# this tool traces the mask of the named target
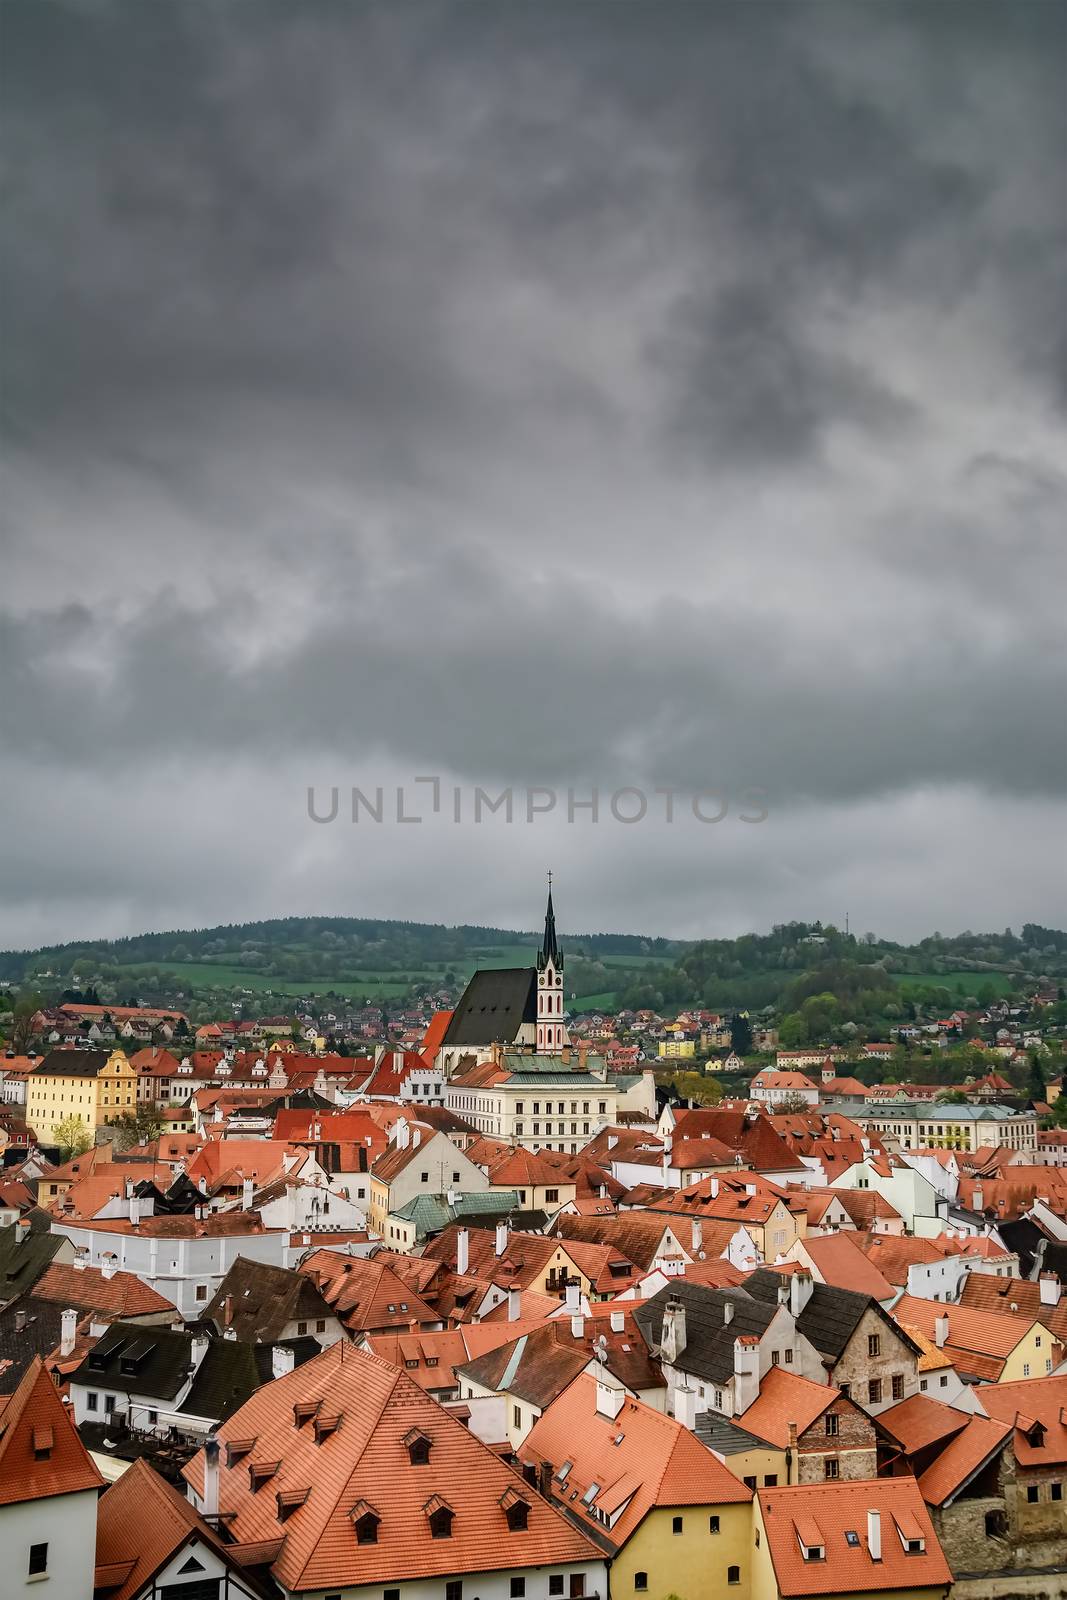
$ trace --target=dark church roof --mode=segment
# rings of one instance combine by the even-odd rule
[[[538,957],[538,970],[545,968],[550,960],[557,971],[561,965],[560,954],[557,943],[551,887],[549,889],[543,941]]]
[[[531,968],[481,969],[473,974],[454,1012],[442,1041],[442,1046],[466,1045],[483,1046],[495,1043],[514,1044],[524,1023],[536,1023],[536,969]]]

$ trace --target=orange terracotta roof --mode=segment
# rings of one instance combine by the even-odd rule
[[[411,1322],[432,1324],[442,1320],[440,1312],[431,1306],[385,1262],[337,1254],[327,1249],[320,1249],[300,1263],[299,1270],[312,1278],[335,1314],[346,1328],[352,1333],[409,1326]]]
[[[858,1245],[852,1233],[847,1231],[821,1236],[809,1235],[804,1238],[802,1247],[812,1261],[817,1277],[829,1285],[871,1295],[876,1301],[883,1302],[894,1298],[896,1290]]]
[[[124,1319],[163,1313],[177,1314],[175,1306],[134,1274],[126,1271],[117,1271],[108,1278],[100,1269],[53,1262],[34,1286],[33,1297],[85,1310],[100,1311],[119,1319]]]
[[[100,1498],[97,1518],[96,1587],[107,1589],[107,1600],[129,1600],[147,1590],[153,1577],[188,1543],[195,1540],[209,1547],[226,1565],[234,1565],[234,1555],[184,1496],[162,1478],[143,1460],[135,1460]]]
[[[790,1424],[795,1424],[800,1435],[840,1397],[840,1391],[834,1387],[812,1381],[781,1366],[772,1366],[761,1380],[758,1396],[751,1406],[737,1418],[738,1425],[758,1437],[785,1449],[790,1441]]]
[[[920,1491],[913,1478],[887,1478],[849,1483],[844,1493],[839,1485],[816,1485],[761,1489],[758,1498],[779,1593],[783,1597],[923,1590],[951,1585],[952,1576]],[[880,1513],[881,1559],[875,1563],[868,1548],[867,1511]],[[917,1534],[925,1543],[924,1553],[906,1553],[901,1535]],[[805,1560],[802,1539],[825,1550],[823,1559]],[[851,1531],[856,1543],[846,1538]]]
[[[1008,1357],[1039,1319],[1027,1317],[1016,1318],[972,1309],[958,1304],[946,1304],[904,1294],[892,1309],[893,1318],[902,1326],[915,1326],[929,1339],[936,1341],[936,1325],[939,1318],[948,1318],[948,1335],[942,1348],[961,1372],[987,1381],[996,1382]]]
[[[86,1490],[99,1490],[104,1481],[90,1458],[52,1380],[39,1357],[34,1357],[0,1416],[0,1505],[8,1505]]]
[[[920,1489],[927,1504],[943,1505],[954,1497],[998,1449],[1002,1448],[1012,1431],[1009,1424],[975,1415],[968,1418],[965,1428],[953,1437],[931,1465],[922,1472],[918,1480]]]
[[[447,1578],[497,1569],[524,1569],[600,1559],[597,1549],[461,1423],[435,1403],[407,1374],[377,1357],[338,1343],[286,1376],[262,1387],[218,1431],[221,1453],[219,1501],[230,1535],[239,1543],[285,1538],[271,1571],[280,1585],[295,1592]],[[528,1505],[527,1529],[511,1532],[502,1502],[511,1493]],[[454,1511],[450,1538],[431,1536],[429,1511],[443,1505]],[[297,1405],[339,1418],[339,1425],[320,1438],[314,1417],[298,1422]],[[377,1517],[377,1542],[358,1544],[354,1522],[361,1514]],[[281,1463],[271,1479],[256,1491],[251,1488],[249,1463]],[[227,1441],[256,1439],[252,1454],[227,1466]],[[413,1467],[407,1442],[417,1434],[429,1441],[427,1464]],[[203,1489],[203,1452],[183,1472],[198,1493]],[[278,1495],[305,1496],[283,1523]]]
[[[1038,1320],[1052,1332],[1061,1343],[1067,1344],[1067,1297],[1062,1294],[1055,1306],[1041,1303],[1041,1284],[1014,1278],[1002,1278],[983,1273],[971,1272],[965,1276],[959,1303],[973,1309],[999,1314],[1021,1316],[1026,1322]]]
[[[1061,1466],[1067,1462],[1067,1376],[1052,1376],[997,1385],[982,1390],[982,1402],[989,1415],[999,1421],[1011,1423],[1016,1429],[1013,1446],[1017,1461],[1024,1468],[1040,1466]],[[1040,1440],[1036,1433],[1022,1431],[1018,1425],[1020,1421],[1040,1423],[1043,1431]]]
[[[752,1493],[683,1425],[637,1400],[627,1399],[614,1419],[597,1412],[598,1379],[591,1374],[580,1374],[563,1392],[537,1422],[518,1453],[524,1462],[549,1462],[553,1468],[552,1491],[555,1500],[566,1507],[570,1517],[618,1549],[654,1507],[710,1506],[749,1502]],[[626,1509],[610,1529],[591,1514],[594,1508],[613,1514],[621,1505]],[[557,1476],[568,1460],[572,1466],[562,1483]],[[600,1486],[590,1498],[588,1490]]]
[[[917,1394],[881,1412],[878,1418],[879,1426],[887,1430],[907,1454],[914,1455],[938,1443],[943,1445],[966,1427],[968,1415],[923,1394]]]

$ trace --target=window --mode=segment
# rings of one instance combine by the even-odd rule
[[[837,1437],[839,1430],[839,1419],[837,1415],[833,1413],[828,1413],[825,1419],[825,1430],[827,1437]]]
[[[755,1475],[750,1476],[745,1476],[743,1480],[746,1486],[755,1491],[757,1487],[757,1479]]]
[[[1029,1363],[1024,1363],[1023,1370],[1023,1374],[1024,1378],[1029,1378],[1031,1369]]]
[[[839,1478],[839,1463],[836,1457],[831,1457],[826,1459],[825,1464],[825,1476],[826,1480],[835,1480]]]
[[[851,1384],[847,1382],[844,1382],[838,1385],[840,1392],[845,1398],[849,1398],[851,1393]]]
[[[720,1531],[720,1519],[718,1515],[711,1515],[709,1518],[709,1533],[713,1535],[718,1535]]]
[[[1061,1482],[1057,1481],[1050,1482],[1050,1499],[1053,1501],[1062,1501],[1063,1495],[1063,1486]]]
[[[528,1528],[529,1505],[525,1500],[515,1499],[507,1508],[505,1514],[509,1531],[524,1531]]]
[[[43,1574],[47,1571],[48,1555],[48,1542],[31,1545],[29,1551],[28,1576]]]
[[[740,1584],[740,1566],[732,1565],[727,1568],[727,1584],[734,1585]]]
[[[775,1349],[772,1353],[772,1365],[777,1366],[780,1364],[780,1352]]]
[[[1007,1533],[1007,1519],[1005,1511],[993,1510],[985,1513],[985,1532],[987,1537],[1005,1537]]]
[[[454,1513],[451,1508],[442,1505],[437,1507],[429,1516],[429,1522],[432,1538],[437,1539],[451,1538]]]
[[[792,1348],[787,1348],[784,1353],[784,1360],[786,1365],[789,1365],[793,1363],[793,1352]]]
[[[445,1593],[446,1600],[462,1600],[462,1592],[463,1586],[461,1580],[451,1580],[446,1582]]]
[[[1039,1487],[1036,1485],[1029,1485],[1027,1488],[1027,1501],[1030,1503],[1036,1503],[1039,1499]]]
[[[674,1516],[672,1520],[672,1533],[675,1535],[680,1535],[683,1533],[684,1521],[682,1516]]]
[[[546,1203],[558,1202],[559,1194],[558,1189],[546,1189],[545,1193]]]
[[[379,1517],[373,1512],[368,1510],[356,1520],[355,1525],[357,1544],[362,1545],[376,1544],[378,1540]]]
[[[208,1297],[207,1292],[207,1285],[203,1284],[197,1284],[195,1291],[195,1297],[196,1301],[201,1302],[206,1301]]]
[[[872,1358],[880,1355],[880,1335],[876,1334],[872,1334],[868,1336],[867,1344],[868,1346],[868,1356]]]
[[[326,1319],[320,1319],[322,1318],[316,1320],[316,1332],[322,1333],[326,1331]]]
[[[880,1403],[882,1396],[882,1385],[881,1380],[873,1379],[868,1382],[868,1397],[869,1403],[874,1404]]]
[[[513,1407],[513,1423],[516,1428],[522,1427],[522,1413],[520,1405],[516,1404]]]
[[[634,1588],[638,1591],[643,1591],[647,1590],[648,1584],[648,1574],[644,1571],[637,1571],[634,1577]]]
[[[554,1574],[549,1576],[549,1595],[562,1595],[564,1591],[564,1578],[562,1574]]]
[[[525,1594],[525,1577],[512,1577],[510,1580],[510,1600],[524,1600]]]
[[[91,1412],[97,1412],[99,1407],[99,1396],[96,1392],[90,1391],[87,1394],[87,1410]]]
[[[948,1375],[941,1375],[939,1379],[939,1386],[943,1388],[948,1386]]]
[[[298,1336],[306,1336],[308,1329],[308,1323],[305,1321],[299,1321],[297,1327]]]
[[[777,1486],[778,1482],[777,1474],[765,1474],[764,1485],[766,1487],[773,1487]]]
[[[903,1375],[893,1375],[891,1380],[892,1386],[892,1399],[901,1401],[904,1397],[904,1380]]]

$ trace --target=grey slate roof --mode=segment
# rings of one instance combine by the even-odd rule
[[[694,1431],[701,1442],[714,1452],[722,1456],[744,1452],[753,1449],[767,1449],[767,1441],[759,1438],[724,1416],[713,1411],[705,1411],[696,1417]]]
[[[257,1343],[280,1339],[289,1322],[333,1318],[334,1314],[314,1282],[304,1273],[238,1257],[228,1271],[212,1300],[202,1314],[202,1321],[213,1323],[221,1334],[231,1327],[239,1340]]]
[[[654,1296],[634,1309],[634,1317],[647,1344],[651,1347],[660,1344],[664,1309],[668,1302],[677,1301],[685,1308],[686,1344],[676,1364],[678,1369],[715,1383],[725,1383],[732,1377],[734,1369],[734,1340],[743,1335],[761,1337],[777,1312],[777,1298],[769,1305],[751,1297],[744,1289],[714,1289],[682,1280],[663,1288]],[[731,1321],[726,1322],[725,1309],[728,1304],[734,1308]]]
[[[109,1058],[108,1052],[99,1050],[64,1049],[51,1051],[32,1070],[34,1075],[50,1075],[66,1077],[95,1077],[106,1064]]]
[[[871,1296],[824,1284],[814,1283],[809,1301],[797,1320],[797,1329],[821,1354],[836,1360],[840,1357],[860,1320],[869,1307],[878,1306]],[[773,1307],[777,1305],[782,1275],[761,1267],[746,1279],[745,1287],[753,1297]]]
[[[0,1229],[0,1305],[24,1293],[36,1283],[66,1241],[65,1236],[51,1232],[52,1217],[36,1208],[23,1219],[23,1227],[16,1223]]]
[[[523,1023],[536,1023],[536,969],[532,967],[487,969],[474,972],[457,1005],[442,1041],[442,1046],[505,1044],[515,1043]]]

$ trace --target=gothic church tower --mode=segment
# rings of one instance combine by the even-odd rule
[[[549,874],[549,889],[543,942],[537,956],[537,999],[536,1050],[538,1054],[558,1054],[569,1042],[569,1036],[563,1020],[563,955],[557,944],[551,886],[551,874]]]

